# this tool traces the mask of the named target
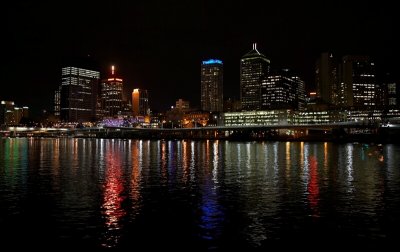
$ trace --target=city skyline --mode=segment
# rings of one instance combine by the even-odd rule
[[[204,1],[197,3],[162,2],[140,3],[117,2],[104,5],[96,3],[81,3],[78,7],[73,1],[61,8],[55,3],[31,3],[23,2],[6,4],[3,24],[6,37],[5,66],[2,70],[5,83],[14,83],[10,86],[1,85],[1,99],[14,101],[18,104],[25,104],[33,109],[52,109],[54,92],[60,84],[60,74],[64,59],[70,56],[90,57],[100,64],[102,79],[110,66],[115,65],[124,79],[125,93],[131,93],[133,88],[149,89],[152,110],[166,109],[181,97],[195,106],[200,106],[200,83],[199,62],[211,58],[221,59],[224,63],[224,97],[239,98],[240,58],[251,49],[251,44],[257,42],[258,50],[270,59],[272,69],[290,68],[305,80],[307,90],[315,90],[314,77],[315,62],[321,52],[329,51],[341,56],[348,54],[365,54],[376,59],[377,67],[394,74],[399,65],[396,60],[399,55],[398,40],[395,36],[396,26],[394,10],[391,6],[359,2],[331,2],[309,6],[299,3],[293,3],[261,5],[251,1],[247,3],[210,2]],[[102,18],[101,13],[111,13],[108,18]],[[20,76],[21,71],[26,74]]]

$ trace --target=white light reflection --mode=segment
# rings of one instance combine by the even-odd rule
[[[216,140],[213,145],[213,164],[212,179],[214,183],[214,186],[215,188],[217,183],[218,185],[218,169],[219,155],[218,144],[219,144],[218,140]]]
[[[190,173],[190,181],[193,182],[195,181],[195,146],[193,141],[192,140],[190,147],[191,145],[190,150],[190,156],[191,154],[190,163],[190,167],[189,165]]]
[[[307,188],[308,183],[309,179],[309,166],[310,146],[308,143],[305,143],[303,146],[303,154],[304,152],[303,159],[304,163],[303,164],[303,170],[302,177],[303,185]]]
[[[131,152],[129,152],[131,156],[131,160],[132,170],[131,174],[130,193],[130,198],[132,202],[132,209],[130,213],[132,217],[132,219],[134,219],[139,215],[141,207],[141,196],[142,170],[143,166],[142,161],[142,147],[139,142],[134,142],[131,147],[133,147]]]
[[[352,184],[353,180],[354,180],[353,175],[353,151],[354,149],[353,144],[347,144],[346,147],[346,166],[347,176],[348,188],[348,192],[352,192],[354,188]]]
[[[251,143],[247,143],[246,146],[246,163],[245,167],[247,168],[247,176],[250,176],[252,164],[251,161],[251,151],[250,147]]]
[[[277,176],[279,169],[278,152],[278,142],[275,142],[273,145],[273,150],[274,160],[274,164],[273,166],[275,177]]]

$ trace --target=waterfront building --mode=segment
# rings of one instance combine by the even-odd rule
[[[98,87],[100,76],[99,71],[72,66],[62,67],[61,80],[61,84],[59,89],[60,119],[67,122],[85,122],[94,120],[96,115],[96,104],[98,93]]]
[[[224,124],[226,126],[241,126],[262,125],[285,125],[291,123],[291,119],[290,114],[293,112],[290,110],[278,110],[258,111],[254,111],[231,112],[227,112],[223,114]]]
[[[346,115],[346,113],[341,111],[331,110],[324,110],[322,111],[297,111],[297,112],[293,114],[293,117],[291,121],[295,124],[299,125],[310,124],[317,124],[315,125],[324,124],[328,124],[341,122],[345,121]]]

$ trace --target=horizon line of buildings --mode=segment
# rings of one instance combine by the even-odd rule
[[[277,111],[281,110],[302,111],[358,111],[362,114],[370,114],[374,111],[381,111],[382,117],[389,114],[397,117],[400,105],[400,83],[386,75],[383,83],[378,83],[375,63],[369,56],[355,55],[345,55],[340,60],[331,53],[322,53],[315,63],[315,74],[316,92],[312,92],[308,97],[305,93],[305,82],[297,75],[288,69],[271,70],[271,61],[257,49],[255,42],[251,51],[243,55],[240,61],[240,100],[224,99],[223,92],[223,61],[219,59],[210,59],[201,61],[201,91],[200,96],[201,110],[190,110],[189,101],[178,99],[175,107],[171,106],[171,110],[154,116],[159,118],[153,120],[149,103],[149,91],[145,89],[133,89],[129,99],[125,99],[123,78],[116,74],[115,66],[111,66],[111,72],[107,78],[100,79],[100,72],[86,68],[71,65],[61,68],[61,81],[54,97],[54,114],[61,122],[96,122],[117,117],[124,117],[133,118],[135,122],[148,124],[152,121],[161,124],[175,121],[175,126],[178,122],[189,121],[193,118],[201,118],[202,122],[214,117],[220,121],[223,116],[222,112],[233,112],[249,116],[249,111]],[[4,118],[4,108],[0,113],[0,118]]]

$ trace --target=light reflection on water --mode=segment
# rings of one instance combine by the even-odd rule
[[[121,146],[116,146],[117,150],[113,149],[113,146],[106,146],[108,149],[107,153],[105,156],[106,167],[105,168],[105,178],[103,200],[102,209],[102,213],[105,218],[105,224],[107,228],[105,235],[105,240],[102,245],[106,247],[112,247],[119,243],[118,242],[120,238],[119,231],[122,227],[121,220],[126,214],[125,209],[121,206],[124,199],[123,193],[125,189],[123,183],[122,175],[123,169],[119,149],[120,151]]]
[[[149,236],[155,241],[169,241],[179,237],[200,248],[251,248],[264,247],[269,240],[293,238],[321,237],[331,235],[337,238],[396,238],[395,228],[400,224],[398,213],[400,207],[400,145],[377,145],[292,142],[261,142],[193,141],[165,141],[101,139],[32,139],[0,139],[0,195],[1,225],[10,230],[9,237],[18,234],[22,240],[41,240],[49,236],[57,244],[84,245],[90,248],[103,247],[129,247],[143,243]],[[46,231],[39,232],[33,228],[41,224]]]

